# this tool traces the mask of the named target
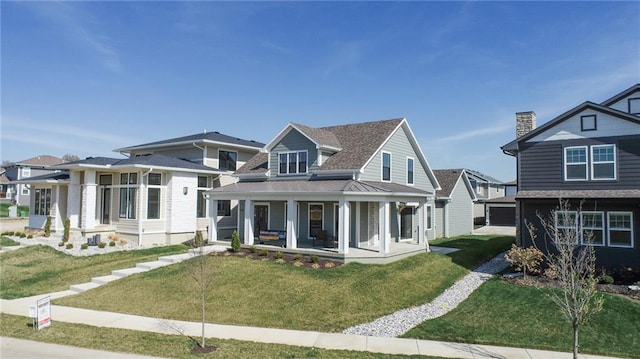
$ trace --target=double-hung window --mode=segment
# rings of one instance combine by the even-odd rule
[[[555,211],[555,218],[556,240],[559,243],[567,243],[571,238],[577,241],[578,227],[578,219],[576,211]]]
[[[609,246],[614,247],[632,248],[634,246],[633,229],[633,217],[632,212],[607,212],[608,226],[608,242]]]
[[[592,161],[591,168],[592,180],[608,180],[616,178],[615,163],[615,145],[596,145],[591,147],[591,157]]]
[[[132,219],[136,219],[137,183],[137,173],[122,173],[120,176],[120,197],[119,214],[119,218]]]
[[[149,173],[147,176],[147,219],[160,219],[160,211],[161,181],[162,177],[160,173]]]
[[[578,146],[576,147],[567,147],[564,149],[565,169],[565,180],[569,181],[574,180],[587,180],[588,177],[587,172],[587,146]]]
[[[596,211],[583,211],[581,214],[581,243],[587,245],[604,246],[604,212]]]
[[[204,197],[204,193],[208,188],[208,176],[197,176],[197,197],[196,202],[197,218],[202,218],[206,217],[207,213],[206,208],[206,201]]]
[[[283,152],[279,153],[279,174],[281,175],[306,174],[308,170],[308,156],[307,151],[297,151],[295,152]]]

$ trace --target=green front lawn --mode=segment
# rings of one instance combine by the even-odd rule
[[[556,306],[541,290],[531,287],[523,287],[505,283],[498,279],[493,279],[484,284],[457,308],[442,317],[424,322],[403,336],[413,338],[536,348],[564,351],[571,351],[572,335],[570,325],[564,320]],[[627,299],[606,295],[603,311],[593,317],[590,323],[581,329],[580,336],[581,352],[604,355],[640,358],[640,305]]]
[[[471,270],[502,252],[509,250],[515,241],[515,237],[511,236],[475,235],[465,235],[457,237],[436,239],[428,243],[432,246],[438,246],[462,249],[448,255],[457,264]]]
[[[20,243],[15,241],[8,237],[4,236],[0,236],[0,247],[5,246],[19,246],[20,244]]]
[[[92,277],[110,274],[112,270],[122,269],[135,266],[137,262],[154,261],[160,256],[187,252],[188,247],[181,245],[175,245],[141,250],[117,252],[106,254],[84,257],[76,257],[65,254],[47,246],[33,246],[0,255],[2,275],[0,277],[0,298],[11,299],[64,290],[68,289],[70,285],[82,283],[90,281]]]
[[[9,215],[9,211],[10,203],[6,202],[2,202],[4,203],[0,203],[0,217],[8,217]],[[19,217],[21,212],[29,214],[29,206],[19,205],[17,209],[17,214]]]
[[[52,326],[39,331],[27,326],[32,322],[30,318],[4,314],[0,314],[0,331],[4,336],[36,341],[109,351],[160,357],[168,357],[181,359],[200,358],[204,357],[209,358],[251,359],[256,358],[317,358],[336,359],[340,358],[351,359],[400,359],[421,358],[426,359],[435,357],[391,355],[362,352],[338,350],[331,350],[274,344],[269,344],[232,340],[208,339],[205,344],[217,346],[218,351],[208,354],[194,354],[190,352],[192,343],[187,337],[176,335],[169,335],[138,331],[110,328],[101,328],[92,326],[54,321]]]

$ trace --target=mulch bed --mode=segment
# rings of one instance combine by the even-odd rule
[[[265,253],[263,249],[256,249],[252,252],[250,248],[241,248],[239,252],[235,252],[229,251],[222,254],[224,256],[229,256],[244,257],[248,259],[259,260],[265,260],[284,263],[296,266],[318,269],[331,269],[343,265],[341,261],[330,260],[307,254],[294,255],[276,251],[268,251]],[[279,258],[277,253],[281,253],[281,258]],[[313,262],[312,257],[318,258]]]
[[[199,345],[194,345],[191,350],[192,353],[203,354],[211,353],[216,351],[217,350],[217,346],[211,345],[206,345],[203,347]]]
[[[524,277],[512,278],[502,278],[503,281],[514,284],[524,286],[532,286],[540,288],[558,288],[559,284],[555,281],[542,276],[529,275],[525,279]],[[631,300],[640,303],[640,291],[636,291],[629,289],[629,285],[605,284],[598,284],[597,288],[599,291],[623,297]]]

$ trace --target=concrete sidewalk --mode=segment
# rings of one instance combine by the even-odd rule
[[[64,345],[53,344],[6,337],[0,337],[0,358],[5,359],[40,359],[44,358],[53,359],[78,359],[91,358],[114,359],[158,359],[154,357],[123,353],[119,353],[97,350],[81,348]]]
[[[420,355],[470,359],[485,358],[533,359],[570,359],[572,354],[548,351],[494,346],[398,338],[388,338],[308,331],[212,324],[206,324],[206,335],[211,338],[230,339],[255,342],[302,346],[336,350],[349,350],[391,354]],[[166,334],[176,334],[175,328],[190,336],[200,336],[202,323],[159,319],[155,318],[52,305],[51,311],[53,326],[56,321],[84,324],[100,327],[128,329]],[[4,313],[27,316],[29,305],[33,305],[36,297],[11,300],[0,300],[0,310]],[[593,359],[606,357],[581,354],[581,358]]]

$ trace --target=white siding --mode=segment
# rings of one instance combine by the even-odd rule
[[[587,109],[575,115],[530,139],[526,142],[556,141],[561,140],[589,138],[620,136],[625,136],[635,134],[640,134],[640,126],[631,122],[613,116],[589,109]],[[596,115],[597,126],[597,130],[591,131],[581,131],[581,116],[587,116],[589,115]]]
[[[196,228],[196,207],[197,185],[197,175],[194,173],[173,173],[169,179],[167,187],[167,233],[195,232]],[[184,187],[188,187],[188,192],[186,195],[182,192]]]

